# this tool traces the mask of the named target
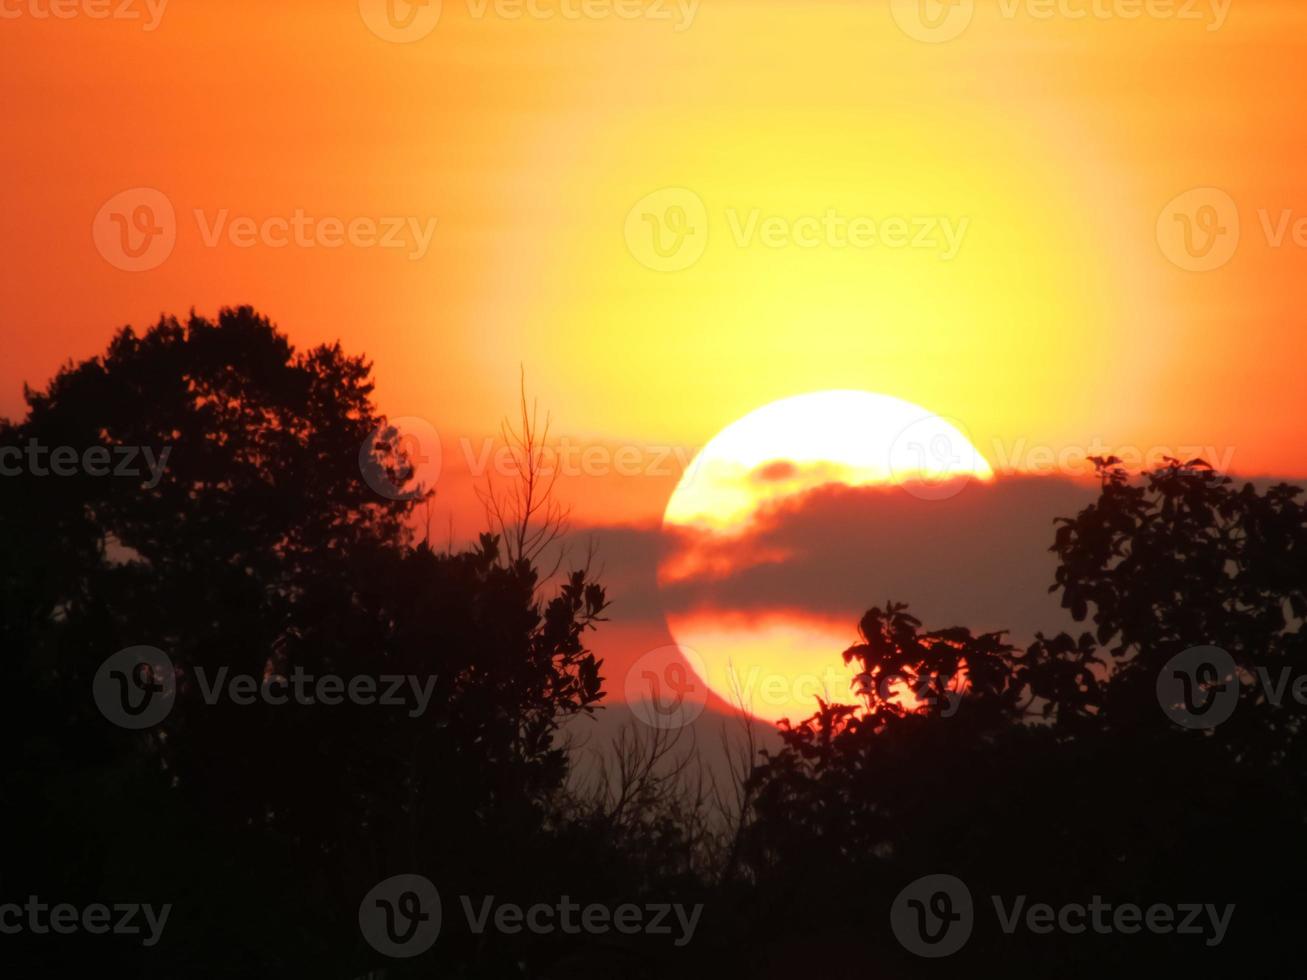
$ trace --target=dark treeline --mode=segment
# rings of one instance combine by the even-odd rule
[[[306,977],[1039,976],[1269,976],[1298,971],[1305,833],[1303,706],[1291,696],[1305,650],[1307,515],[1296,488],[1239,486],[1195,460],[1132,478],[1105,458],[1098,502],[1050,529],[1059,567],[1051,592],[1089,631],[1013,646],[1004,635],[925,627],[893,601],[870,609],[857,625],[863,641],[845,652],[860,681],[856,707],[815,704],[813,717],[782,728],[782,748],[754,755],[736,787],[705,793],[665,732],[628,733],[609,781],[581,792],[560,727],[575,715],[604,710],[605,676],[586,641],[605,619],[609,599],[588,568],[542,568],[542,536],[502,518],[470,551],[437,550],[411,533],[421,494],[379,495],[360,474],[360,446],[398,486],[412,471],[371,400],[370,364],[333,346],[298,353],[267,320],[245,308],[118,333],[103,356],[64,368],[44,391],[27,391],[27,417],[0,425],[0,447],[18,447],[0,481],[0,602],[4,833],[0,903],[171,905],[160,936],[0,932],[0,962],[47,976]],[[671,914],[669,934],[471,929],[460,895],[518,904],[703,907],[689,939]],[[1061,929],[1002,928],[1003,916],[1022,895],[1028,903],[1235,906],[1217,941],[1205,910],[1202,931]],[[361,931],[360,902],[394,875],[421,875],[437,885],[444,905],[439,940],[411,959],[385,957]],[[975,905],[971,938],[950,957],[926,958],[906,948],[890,917],[906,885],[932,873],[965,881]],[[208,702],[216,678],[288,676],[421,677],[397,705]],[[1230,669],[1195,673],[1177,723],[1164,712],[1172,659],[1193,647],[1219,647]],[[117,725],[98,699],[147,680],[159,689],[167,715]],[[137,475],[95,475],[85,448],[149,447],[155,470],[137,453]],[[111,654],[144,645],[166,653],[167,665],[105,673]],[[74,446],[82,463],[51,476],[49,450]],[[1233,698],[1218,725],[1201,717],[1221,691]],[[926,896],[912,914],[956,911]],[[528,497],[513,513],[551,513]]]

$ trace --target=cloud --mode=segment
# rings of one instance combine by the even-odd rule
[[[826,619],[848,617],[850,628],[869,606],[891,600],[907,602],[929,628],[963,624],[977,630],[1010,629],[1017,640],[1032,638],[1035,631],[1055,632],[1075,626],[1049,590],[1056,563],[1050,549],[1055,517],[1074,515],[1097,497],[1097,484],[1057,477],[1005,477],[988,483],[972,482],[959,494],[944,500],[922,500],[897,487],[824,486],[763,513],[746,534],[735,536],[680,530],[667,535],[654,528],[624,527],[590,528],[584,533],[594,540],[614,604],[613,617],[661,621],[662,615],[715,609],[747,614],[792,611]],[[678,577],[659,588],[657,570],[660,561]]]

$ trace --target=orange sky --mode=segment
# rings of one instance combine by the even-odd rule
[[[0,371],[0,412],[19,413],[21,383],[43,384],[63,360],[101,351],[112,328],[174,312],[252,302],[302,345],[335,338],[374,357],[383,410],[431,419],[445,442],[481,439],[513,405],[519,364],[562,435],[578,445],[696,447],[746,411],[786,395],[835,387],[887,392],[962,421],[984,454],[1090,444],[1224,447],[1240,471],[1307,475],[1307,428],[1300,405],[1307,236],[1271,245],[1258,212],[1307,218],[1302,169],[1305,117],[1292,106],[1307,81],[1307,9],[1293,0],[1147,5],[1129,0],[980,1],[960,36],[937,44],[908,37],[886,3],[707,0],[692,6],[625,0],[628,19],[600,0],[578,19],[579,0],[534,0],[535,17],[509,0],[444,0],[436,28],[413,43],[389,43],[370,29],[357,3],[168,2],[127,4],[140,19],[95,18],[78,2],[67,19],[48,16],[51,0],[4,0],[0,31],[6,124],[0,164],[7,205],[0,214],[0,283],[8,352]],[[238,246],[227,236],[204,240],[223,213],[234,218],[401,218],[434,231],[428,248]],[[959,248],[801,246],[741,237],[748,220],[817,218],[966,222]],[[1194,187],[1219,187],[1235,202],[1242,234],[1230,262],[1207,273],[1179,268],[1158,245],[1158,219],[1169,200]],[[176,249],[157,269],[123,272],[97,252],[91,229],[102,204],[139,186],[160,191],[176,208]],[[667,187],[688,189],[705,205],[707,250],[689,269],[659,272],[640,263],[623,236],[629,210],[646,195]],[[573,492],[582,522],[657,520],[676,474],[609,475],[600,492]]]

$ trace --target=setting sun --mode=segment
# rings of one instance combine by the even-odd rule
[[[785,398],[755,410],[717,433],[693,460],[669,500],[663,520],[669,549],[660,570],[660,583],[669,587],[723,578],[747,565],[785,566],[785,548],[758,548],[750,539],[759,526],[825,488],[894,487],[924,501],[943,502],[961,492],[969,480],[991,481],[992,468],[956,424],[902,399],[861,391],[835,390]],[[698,654],[708,675],[704,680],[717,696],[769,721],[810,712],[815,696],[837,701],[848,697],[852,675],[839,656],[852,640],[847,624],[795,609],[760,614],[698,603],[691,584],[686,608],[667,610],[668,624],[675,639]]]

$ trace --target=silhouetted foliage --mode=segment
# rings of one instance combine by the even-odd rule
[[[227,975],[246,962],[268,972],[365,963],[355,920],[359,899],[380,879],[429,867],[453,887],[529,890],[550,864],[542,839],[548,807],[565,782],[568,759],[554,736],[563,717],[592,710],[602,697],[600,666],[583,637],[607,606],[604,591],[581,570],[567,576],[551,598],[537,599],[538,575],[527,559],[501,561],[499,540],[486,534],[474,550],[447,555],[413,542],[407,523],[416,499],[393,500],[375,493],[359,475],[359,449],[384,421],[372,408],[368,363],[329,346],[298,355],[267,320],[240,308],[216,319],[164,320],[142,336],[122,330],[103,357],[65,368],[44,392],[28,392],[28,419],[5,428],[5,444],[172,447],[160,480],[26,475],[4,480],[4,601],[6,730],[22,764],[5,774],[5,799],[49,799],[54,808],[23,811],[16,833],[33,846],[5,867],[6,890],[70,894],[140,889],[205,908],[215,921],[175,918],[169,954],[147,960],[156,974]],[[93,676],[108,654],[139,643],[163,649],[175,665],[178,695],[165,721],[141,734],[118,730],[101,717],[89,695]],[[406,685],[404,705],[273,705],[205,695],[214,685],[237,675],[292,677],[297,670],[313,677],[406,676],[430,685],[423,713]],[[84,863],[51,861],[58,848],[83,844],[97,855]],[[87,810],[109,818],[93,845],[80,828]],[[404,460],[389,461],[402,483]]]
[[[832,948],[852,955],[847,929],[865,928],[898,975],[932,975],[1004,962],[1019,975],[1046,968],[1065,976],[1101,976],[1107,968],[1154,974],[1188,965],[1209,975],[1241,965],[1295,962],[1284,936],[1304,907],[1288,875],[1304,866],[1301,713],[1272,705],[1253,678],[1258,666],[1301,668],[1306,515],[1294,487],[1236,487],[1202,463],[1174,461],[1134,483],[1110,458],[1099,461],[1101,498],[1074,518],[1059,520],[1053,548],[1060,560],[1054,587],[1077,620],[1092,618],[1096,634],[1043,636],[1021,651],[996,634],[974,635],[964,627],[927,631],[899,604],[872,608],[859,624],[863,641],[844,654],[860,665],[859,705],[826,705],[804,723],[783,727],[784,748],[764,758],[751,777],[757,801],[745,841],[746,866],[761,895],[786,899],[761,911],[806,936],[832,932]],[[1239,915],[1233,939],[1217,950],[1178,936],[1003,936],[979,931],[964,950],[938,965],[904,954],[890,932],[884,915],[899,889],[917,876],[944,871],[994,894],[1058,903],[1105,895],[1117,902],[1202,901],[1237,904]],[[1211,730],[1183,731],[1169,721],[1158,704],[1157,677],[1169,659],[1190,646],[1223,646],[1240,665],[1242,701],[1229,721]],[[856,976],[855,960],[835,956],[834,974]],[[905,682],[924,696],[905,703]]]
[[[1099,500],[1054,527],[1055,594],[1087,632],[1038,637],[1022,648],[1003,633],[926,627],[898,602],[868,609],[844,658],[856,671],[851,704],[819,702],[812,717],[782,726],[780,750],[746,755],[733,798],[705,778],[691,745],[668,733],[624,734],[589,778],[579,778],[560,725],[597,709],[606,692],[586,633],[604,619],[608,597],[586,568],[555,577],[538,567],[565,520],[548,475],[530,465],[548,433],[523,395],[520,426],[504,435],[527,463],[521,485],[483,491],[492,531],[466,550],[439,552],[410,531],[424,493],[381,495],[360,475],[360,447],[373,446],[376,471],[403,485],[415,469],[373,405],[369,363],[330,345],[299,354],[268,320],[245,308],[118,333],[104,356],[65,367],[44,391],[27,391],[27,417],[0,425],[0,446],[151,447],[157,466],[133,476],[23,474],[1,478],[0,722],[8,751],[0,788],[9,815],[0,899],[171,902],[177,909],[159,948],[100,937],[0,937],[7,965],[145,976],[359,976],[384,964],[359,936],[358,903],[374,884],[395,874],[428,874],[448,895],[477,894],[515,902],[704,902],[708,909],[693,948],[675,952],[631,937],[470,933],[453,913],[430,955],[384,963],[386,975],[519,976],[864,976],[1168,974],[1269,975],[1298,966],[1289,941],[1305,908],[1296,879],[1306,857],[1302,711],[1276,701],[1301,671],[1307,598],[1307,516],[1298,488],[1238,486],[1197,459],[1131,478],[1113,458],[1099,459]],[[989,895],[1068,901],[1236,903],[1238,914],[1226,943],[1214,950],[1181,935],[1005,935],[982,913],[967,948],[943,961],[914,958],[891,934],[886,911],[907,881],[941,871],[963,878],[986,910]],[[170,656],[177,690],[166,719],[139,732],[112,726],[91,699],[92,679],[110,653],[143,643]],[[1227,650],[1239,680],[1239,704],[1220,726],[1183,730],[1162,712],[1156,683],[1173,656],[1200,644]],[[415,679],[400,704],[271,704],[210,691],[236,675],[264,680],[295,675]]]

